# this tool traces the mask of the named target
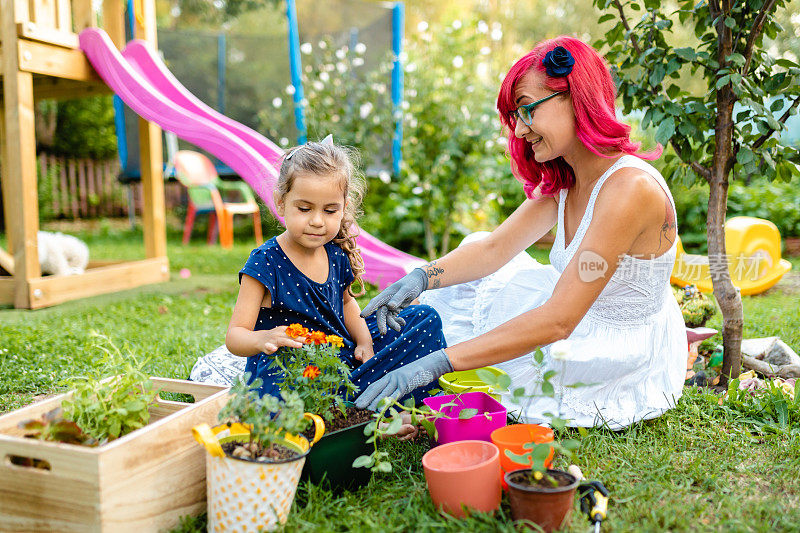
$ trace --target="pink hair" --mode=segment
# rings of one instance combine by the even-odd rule
[[[579,40],[568,36],[560,36],[542,42],[512,66],[502,83],[497,100],[497,107],[502,125],[508,128],[508,151],[512,160],[512,172],[523,185],[526,196],[531,199],[534,190],[541,184],[541,195],[553,196],[561,189],[573,187],[575,180],[573,170],[561,157],[542,163],[536,162],[529,142],[514,135],[514,125],[511,121],[510,112],[516,108],[515,97],[515,85],[528,71],[535,69],[545,74],[545,86],[554,92],[568,90],[574,110],[577,136],[590,151],[601,157],[613,157],[619,153],[629,154],[650,160],[657,159],[663,151],[660,143],[652,152],[639,152],[641,144],[630,140],[631,127],[617,120],[615,105],[616,89],[609,67],[601,56],[591,47]],[[542,60],[547,52],[558,46],[566,48],[574,57],[575,63],[571,73],[565,77],[548,77]]]

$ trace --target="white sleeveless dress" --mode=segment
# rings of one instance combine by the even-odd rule
[[[522,386],[531,394],[541,393],[540,385],[545,372],[552,369],[559,373],[551,381],[556,390],[556,398],[535,398],[520,405],[513,402],[509,394],[502,395],[501,402],[525,421],[536,423],[547,422],[549,412],[566,418],[572,426],[606,426],[612,429],[620,429],[640,420],[657,417],[675,405],[682,393],[687,357],[687,339],[682,315],[670,289],[669,279],[676,255],[676,243],[669,251],[655,258],[638,258],[625,255],[611,279],[570,336],[572,355],[568,362],[551,359],[549,345],[541,347],[545,357],[542,365],[537,365],[531,354],[493,365],[506,371],[512,379],[511,391]],[[539,306],[549,299],[557,281],[578,248],[591,222],[595,202],[602,185],[614,171],[624,167],[637,167],[654,178],[667,194],[674,209],[674,201],[665,180],[655,168],[635,156],[624,155],[604,173],[594,186],[584,216],[569,246],[565,247],[564,224],[564,207],[567,191],[560,191],[558,201],[558,226],[550,257],[551,265],[541,265],[524,251],[492,275],[470,282],[423,293],[420,300],[436,309],[442,318],[446,340],[451,345],[476,337],[519,315]],[[489,233],[468,235],[464,242],[482,238]],[[579,387],[569,387],[577,383],[587,384]]]

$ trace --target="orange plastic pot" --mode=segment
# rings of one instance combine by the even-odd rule
[[[530,463],[522,463],[514,461],[505,454],[506,449],[518,455],[524,454],[530,451],[522,446],[527,443],[532,442],[537,444],[551,442],[555,439],[552,429],[536,424],[515,424],[498,428],[491,433],[491,441],[498,447],[500,454],[500,465],[504,472],[511,472],[518,469],[530,467]],[[554,451],[551,447],[551,451],[545,464],[547,468],[551,468]]]
[[[483,512],[489,512],[499,507],[501,495],[501,478],[499,466],[499,453],[496,446],[488,442],[475,440],[466,440],[441,445],[428,451],[421,459],[429,492],[435,506],[442,511],[459,518],[466,514],[465,509],[472,509]]]

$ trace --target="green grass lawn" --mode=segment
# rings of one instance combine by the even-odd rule
[[[677,408],[658,419],[633,426],[622,433],[591,429],[576,459],[587,477],[602,480],[611,491],[609,516],[603,531],[797,531],[800,520],[800,477],[800,440],[797,436],[755,435],[716,406],[717,398],[710,393],[687,389]],[[185,379],[197,357],[221,345],[238,288],[236,274],[252,248],[251,233],[238,231],[235,248],[227,251],[205,245],[199,238],[184,248],[176,231],[170,232],[168,249],[173,276],[170,282],[68,303],[35,312],[0,308],[0,412],[11,410],[63,389],[60,380],[89,370],[101,356],[90,334],[95,330],[145,360],[150,374]],[[385,443],[395,459],[394,473],[374,476],[367,488],[341,496],[301,483],[286,531],[514,531],[507,502],[496,516],[476,516],[463,520],[444,518],[435,511],[427,494],[420,459],[427,447],[423,443]],[[800,348],[800,318],[796,310],[800,301],[800,260],[794,258],[792,274],[764,295],[744,298],[745,338],[778,335],[795,349]],[[106,223],[77,234],[87,241],[95,259],[129,259],[143,256],[141,233]],[[588,521],[575,513],[567,531],[588,531]],[[202,516],[186,520],[184,531],[202,531],[206,522]],[[192,277],[182,280],[176,273],[182,268],[191,269]],[[546,261],[547,251],[534,250],[537,260]],[[374,287],[361,301],[362,305],[375,293]],[[719,315],[708,326],[720,327]]]

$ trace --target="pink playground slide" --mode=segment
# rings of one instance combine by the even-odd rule
[[[145,119],[157,123],[160,127],[209,152],[227,164],[253,188],[279,220],[272,198],[272,191],[277,179],[277,169],[284,151],[258,133],[220,114],[204,104],[182,86],[153,51],[142,41],[132,41],[121,54],[103,30],[89,27],[80,34],[80,46],[100,76],[129,107]],[[361,229],[358,242],[366,268],[365,279],[383,288],[414,268],[422,264],[422,260],[389,246]]]

